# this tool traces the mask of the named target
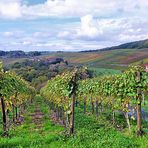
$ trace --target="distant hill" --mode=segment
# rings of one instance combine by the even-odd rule
[[[137,41],[136,41],[128,43],[122,44],[118,46],[114,46],[100,49],[93,50],[83,51],[81,52],[89,52],[104,51],[112,50],[121,49],[139,49],[148,48],[148,39],[145,40]]]
[[[128,65],[133,64],[139,64],[141,63],[148,64],[148,39],[146,40],[138,41],[124,44],[117,46],[106,48],[99,50],[99,49],[92,52],[88,51],[82,52],[41,52],[41,55],[35,56],[26,56],[25,54],[24,58],[14,58],[20,56],[22,52],[21,52],[14,54],[16,52],[10,53],[6,56],[3,56],[6,58],[0,57],[0,58],[4,63],[6,65],[12,64],[16,62],[22,62],[27,59],[31,60],[35,60],[46,59],[50,61],[48,63],[53,62],[57,63],[64,60],[68,65],[85,65],[92,68],[96,68],[115,69],[123,69],[127,68]],[[12,56],[7,56],[10,54]],[[31,54],[35,55],[36,53],[35,54],[31,53]],[[27,54],[29,53],[24,53]],[[8,58],[11,57],[13,58]]]

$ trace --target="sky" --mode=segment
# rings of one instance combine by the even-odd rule
[[[139,40],[148,39],[148,0],[0,0],[0,50],[14,50],[35,51],[33,50],[42,51],[69,51],[92,50],[117,45],[128,42]]]

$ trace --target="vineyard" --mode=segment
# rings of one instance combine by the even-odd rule
[[[33,98],[35,95],[35,90],[26,82],[18,76],[13,73],[9,72],[4,72],[2,68],[2,64],[0,62],[0,96],[1,100],[2,116],[2,121],[3,129],[4,133],[2,134],[6,135],[8,134],[8,130],[11,125],[10,124],[9,120],[11,120],[9,117],[9,113],[12,112],[12,118],[13,122],[19,122],[17,121],[19,118],[19,114],[24,111],[26,107]],[[19,109],[19,113],[18,112]]]
[[[147,74],[142,67],[135,66],[130,68],[122,74],[113,76],[108,76],[100,78],[88,79],[82,79],[80,75],[84,73],[85,69],[76,69],[72,72],[68,72],[60,76],[58,76],[48,82],[46,86],[41,90],[41,95],[49,102],[51,107],[57,112],[57,116],[61,118],[66,125],[70,135],[74,133],[74,116],[75,104],[81,103],[84,107],[84,113],[86,113],[86,105],[89,103],[92,109],[92,114],[94,114],[96,107],[96,115],[99,116],[99,106],[102,111],[102,104],[107,106],[111,108],[113,116],[113,125],[115,121],[115,110],[119,110],[123,112],[125,116],[129,130],[130,132],[130,125],[128,113],[130,105],[133,109],[136,108],[137,112],[137,135],[142,135],[142,127],[141,123],[142,123],[141,111],[142,95],[148,92],[148,79]],[[132,115],[131,118],[135,118]]]
[[[143,120],[142,109],[142,105],[147,103],[148,85],[148,73],[140,66],[131,66],[122,73],[113,75],[90,78],[86,75],[87,71],[87,67],[74,67],[72,71],[67,71],[49,80],[45,86],[40,90],[40,94],[36,94],[36,90],[27,82],[14,73],[8,71],[4,71],[1,63],[0,68],[0,90],[2,121],[1,119],[3,131],[0,131],[1,136],[0,141],[3,147],[8,147],[12,144],[9,140],[9,137],[13,137],[12,134],[18,133],[23,136],[26,134],[29,142],[30,142],[33,148],[34,144],[40,147],[44,144],[48,147],[49,141],[53,145],[50,147],[55,147],[59,146],[66,147],[70,145],[69,147],[94,147],[89,144],[98,141],[102,138],[101,134],[94,136],[95,138],[94,142],[92,142],[93,140],[94,131],[99,129],[102,133],[106,131],[107,136],[114,133],[122,139],[118,141],[117,148],[122,142],[122,147],[136,147],[136,142],[132,144],[128,138],[128,145],[121,140],[126,140],[125,136],[119,135],[117,131],[128,129],[128,136],[134,137],[140,144],[138,137],[143,136],[143,141],[147,141],[147,122]],[[30,132],[30,137],[23,128],[23,124],[27,124],[27,127],[31,126],[33,122],[36,126],[37,134],[34,139]],[[89,132],[92,134],[88,146],[84,146],[81,139],[83,134],[85,137]],[[110,142],[105,145],[115,147],[115,145],[108,139]],[[23,139],[21,139],[22,144],[25,147],[31,145],[28,143],[23,143]],[[57,131],[50,125],[55,124]],[[97,143],[98,147],[103,145],[100,140],[100,143]],[[17,146],[21,143],[17,143],[12,146]],[[22,131],[18,132],[19,126]],[[80,141],[75,140],[76,136]],[[52,140],[48,136],[53,136]],[[84,135],[83,130],[87,131]],[[32,116],[32,120],[28,116]],[[56,139],[60,142],[56,143]],[[40,145],[37,141],[41,141]],[[26,117],[22,117],[23,114]],[[148,143],[145,143],[147,147]],[[119,121],[119,116],[121,117]],[[46,139],[48,142],[44,141]]]

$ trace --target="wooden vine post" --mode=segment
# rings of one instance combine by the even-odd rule
[[[141,90],[139,86],[137,88],[137,99],[136,97],[137,103],[137,135],[140,136],[141,136],[143,132],[142,131],[142,126],[141,121],[142,123],[141,109],[141,105],[142,99]],[[141,74],[138,70],[137,75],[137,81],[140,82],[141,80]]]
[[[70,125],[70,135],[74,134],[74,127],[75,113],[75,101],[76,93],[76,89],[77,85],[76,87],[77,83],[76,85],[77,78],[77,74],[76,72],[72,79],[71,84],[72,82],[72,90],[71,94],[72,98],[71,111]]]
[[[86,114],[86,97],[84,97],[84,114]]]
[[[13,122],[15,122],[15,108],[13,104],[12,105],[12,117],[13,115],[12,119],[13,117]]]
[[[92,110],[92,114],[94,114],[94,100],[91,96],[91,104]]]
[[[3,118],[2,116],[3,120],[3,127],[4,135],[6,135],[7,131],[7,123],[6,118],[5,105],[4,99],[1,97],[1,102],[2,110],[2,114]]]
[[[99,103],[98,102],[98,98],[96,98],[96,115],[98,118],[99,114],[98,109]]]
[[[75,104],[75,95],[73,93],[72,98],[72,110],[71,117],[70,130],[70,135],[74,133],[74,118]]]
[[[101,114],[103,110],[102,101],[102,97],[100,100],[99,106],[100,104],[100,112]]]
[[[17,121],[18,115],[18,110],[16,105],[15,110],[16,115],[15,116]]]

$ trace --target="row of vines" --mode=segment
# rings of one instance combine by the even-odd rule
[[[136,109],[137,113],[137,135],[142,135],[142,118],[141,111],[142,95],[148,92],[148,75],[141,66],[132,66],[121,74],[111,76],[107,76],[94,78],[83,78],[82,76],[87,69],[85,68],[76,68],[72,71],[63,73],[62,75],[59,75],[52,79],[48,81],[48,82],[41,90],[41,94],[46,101],[50,106],[50,108],[56,112],[58,117],[61,119],[66,126],[69,134],[73,134],[74,130],[74,125],[75,107],[79,101],[79,103],[83,104],[84,108],[84,113],[86,113],[86,106],[91,103],[92,110],[92,114],[96,108],[96,115],[99,116],[99,107],[102,108],[102,104],[104,104],[112,110],[114,120],[114,114],[116,110],[124,112],[125,118],[130,131],[129,112],[129,106]]]
[[[12,113],[12,123],[13,123],[17,122],[18,116],[26,107],[28,104],[33,98],[35,94],[35,89],[30,86],[29,84],[14,73],[8,71],[4,71],[2,65],[2,63],[0,63],[0,97],[1,101],[2,117],[3,133],[5,135],[9,134],[8,133],[10,121],[9,118],[9,114]]]

